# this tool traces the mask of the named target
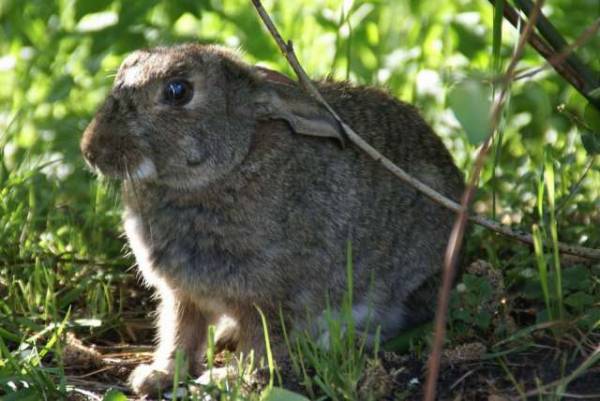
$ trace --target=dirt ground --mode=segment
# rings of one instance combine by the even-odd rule
[[[584,359],[575,347],[568,353],[552,344],[535,346],[523,351],[509,353],[499,358],[486,358],[483,354],[485,347],[479,343],[471,343],[445,351],[438,387],[438,400],[484,401],[506,401],[514,399],[542,400],[555,388],[552,384],[575,370]],[[93,399],[92,395],[101,396],[108,388],[116,388],[136,399],[129,392],[126,382],[128,374],[138,363],[150,361],[150,347],[139,347],[127,345],[109,346],[87,346],[70,334],[65,352],[65,363],[68,382],[89,393],[87,397],[83,392],[72,393],[71,400]],[[368,393],[367,387],[376,394],[376,399],[393,401],[398,400],[421,400],[423,384],[425,380],[425,361],[409,354],[404,355],[390,352],[381,352],[378,358],[371,361],[358,385]],[[565,400],[591,399],[600,401],[600,366],[593,366],[569,383],[565,391]],[[284,386],[293,391],[303,392],[303,387],[289,370],[283,370]],[[267,382],[265,372],[260,372],[248,380],[248,388],[259,389]],[[563,358],[570,354],[572,358]]]

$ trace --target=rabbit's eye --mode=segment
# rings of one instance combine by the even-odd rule
[[[176,106],[180,106],[185,104],[189,102],[192,98],[193,90],[192,85],[188,81],[180,79],[176,79],[168,82],[165,87],[163,92],[164,102],[170,105]]]

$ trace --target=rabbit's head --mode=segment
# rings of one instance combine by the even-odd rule
[[[82,152],[88,163],[107,176],[136,181],[151,181],[179,189],[199,188],[224,175],[240,164],[249,152],[258,124],[261,120],[274,119],[286,120],[293,131],[304,134],[340,138],[339,126],[326,111],[284,77],[271,71],[253,67],[240,62],[232,53],[218,47],[189,44],[175,47],[137,51],[125,59],[118,72],[111,93],[85,131],[81,143]]]

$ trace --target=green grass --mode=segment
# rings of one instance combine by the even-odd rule
[[[128,52],[141,47],[197,39],[243,47],[248,62],[260,61],[279,71],[290,71],[244,0],[216,2],[157,1],[134,5],[118,0],[76,2],[0,2],[0,398],[4,400],[55,400],[73,391],[89,391],[107,400],[124,400],[123,374],[116,369],[90,375],[99,367],[69,365],[67,331],[108,355],[122,345],[151,344],[148,314],[155,308],[148,292],[139,286],[122,234],[118,185],[97,180],[86,168],[77,150],[80,135],[110,86],[116,68]],[[502,132],[482,176],[474,209],[515,226],[533,230],[537,245],[528,248],[474,226],[467,243],[466,261],[488,260],[487,274],[466,271],[453,295],[446,349],[479,342],[487,347],[483,361],[517,398],[536,390],[541,398],[559,399],[574,388],[585,393],[580,380],[597,368],[600,321],[600,265],[558,255],[557,241],[600,248],[600,170],[597,156],[590,153],[598,124],[583,98],[552,72],[515,83],[501,124]],[[286,36],[293,40],[304,67],[315,77],[332,73],[337,78],[385,86],[397,97],[416,104],[447,145],[461,169],[468,171],[476,145],[471,143],[449,109],[448,94],[467,76],[482,94],[510,55],[516,39],[513,28],[502,27],[487,1],[414,2],[410,1],[345,3],[332,0],[265,4]],[[295,372],[304,392],[312,399],[351,400],[377,398],[364,374],[382,368],[385,354],[366,351],[363,338],[355,329],[350,313],[353,283],[348,280],[349,292],[341,312],[325,321],[331,335],[325,350],[307,333],[287,338]],[[551,19],[563,34],[574,39],[598,12],[591,1],[553,0]],[[226,383],[214,383],[205,390],[228,400],[291,400],[292,395],[283,392],[273,368],[278,361],[264,361],[271,380],[265,393],[244,394],[244,375]],[[380,346],[422,363],[427,356],[430,326],[425,325]],[[530,377],[516,366],[527,362],[526,356],[541,366],[565,366],[551,377]],[[78,25],[84,16],[91,21],[102,11],[114,12],[118,22],[97,32]],[[598,70],[599,36],[578,51],[582,59]],[[418,399],[419,386],[397,388],[397,399]],[[407,383],[421,371],[399,364],[401,383]],[[237,362],[244,373],[262,366],[250,355]],[[528,48],[521,67],[535,67],[542,61]],[[443,385],[448,389],[464,372]],[[464,383],[479,376],[478,369]],[[132,359],[144,357],[132,351]],[[189,383],[195,378],[179,377]]]
[[[360,383],[369,367],[369,363],[376,361],[379,348],[379,328],[377,328],[371,351],[367,351],[368,329],[363,333],[357,331],[352,313],[353,297],[353,275],[352,248],[349,242],[347,250],[346,281],[347,289],[340,309],[337,314],[329,305],[324,312],[325,321],[322,328],[327,334],[324,344],[323,333],[312,333],[308,331],[302,333],[298,333],[292,338],[284,330],[284,335],[294,372],[299,377],[310,398],[314,399],[323,394],[330,400],[373,400],[378,389],[374,388],[361,388]],[[281,324],[285,327],[282,315]]]

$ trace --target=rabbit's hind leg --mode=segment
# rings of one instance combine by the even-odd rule
[[[348,329],[348,325],[352,324],[357,335],[357,340],[365,343],[366,349],[373,349],[377,340],[380,343],[391,338],[404,328],[406,324],[406,312],[404,306],[400,304],[384,305],[379,305],[375,307],[370,303],[355,303],[352,307],[350,316],[339,312],[324,312],[311,327],[313,327],[312,334],[320,348],[329,349],[332,340],[330,330],[331,320],[337,320],[341,327],[340,335],[345,335]]]
[[[180,378],[184,378],[188,371],[194,375],[199,374],[202,366],[206,342],[206,337],[208,321],[206,316],[194,303],[177,295],[173,290],[160,288],[161,302],[158,313],[157,325],[159,342],[154,354],[153,364],[140,364],[132,373],[129,379],[131,387],[136,393],[152,395],[173,384],[173,376],[175,368],[175,358],[177,350],[181,350],[184,354],[184,365],[180,367]]]
[[[252,351],[257,359],[266,356],[267,341],[272,353],[276,359],[288,354],[282,352],[286,350],[281,329],[279,313],[273,308],[263,305],[260,308],[265,317],[269,338],[265,338],[264,331],[263,322],[256,306],[252,305],[239,306],[236,314],[237,316],[239,328],[239,341],[237,345],[237,350],[245,355],[249,355]]]
[[[428,321],[432,320],[435,312],[440,282],[439,274],[430,278],[423,283],[407,297],[404,303],[405,310],[407,311],[406,320],[406,327],[415,327]]]

